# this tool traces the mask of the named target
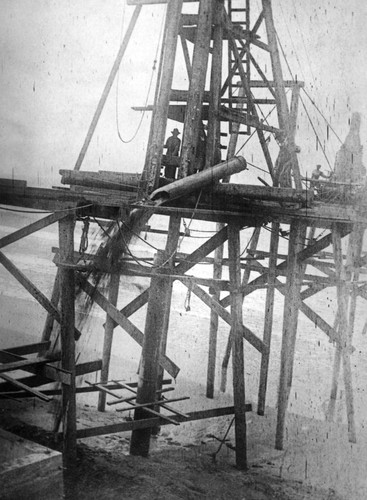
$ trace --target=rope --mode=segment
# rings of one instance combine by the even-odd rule
[[[117,75],[116,96],[115,106],[116,128],[118,137],[122,143],[127,144],[132,142],[136,137],[140,129],[146,112],[146,108],[148,104],[149,97],[153,81],[154,73],[155,73],[158,55],[159,49],[161,43],[163,31],[163,21],[165,16],[163,14],[162,19],[161,26],[155,55],[149,84],[144,106],[144,109],[137,127],[134,133],[131,138],[126,140],[122,137],[120,132],[118,111],[119,105],[119,97],[118,99],[119,92],[120,68]],[[121,32],[121,39],[122,35],[123,26],[125,11],[125,3],[124,5]]]

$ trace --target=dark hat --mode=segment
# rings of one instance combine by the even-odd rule
[[[178,136],[180,133],[180,131],[176,128],[174,128],[171,132],[172,134],[176,133]]]

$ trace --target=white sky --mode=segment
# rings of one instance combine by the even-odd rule
[[[27,179],[30,185],[51,186],[59,183],[59,168],[73,168],[120,43],[124,0],[2,0],[0,38],[0,177]],[[351,112],[358,110],[363,114],[362,142],[366,148],[367,90],[367,3],[356,0],[310,0],[304,3],[297,0],[273,0],[273,8],[276,27],[293,73],[306,82],[306,88],[343,140],[346,135]],[[140,114],[129,110],[131,106],[145,103],[165,7],[158,5],[143,9],[120,71],[118,112],[120,132],[125,140],[133,135],[140,120]],[[129,144],[124,144],[118,139],[116,121],[116,86],[114,86],[82,168],[86,170],[107,170],[140,171],[143,167],[150,115],[146,114],[137,138]],[[297,142],[301,147],[300,161],[303,172],[310,172],[317,161],[328,166],[320,150],[316,151],[316,140],[301,104]],[[334,157],[339,144],[331,132],[326,141],[326,124],[306,97],[302,95],[320,137],[325,143],[330,163],[334,164]],[[264,161],[252,142],[241,152],[251,161],[264,168]],[[185,88],[184,72],[177,71],[175,87]],[[134,7],[125,7],[125,28]],[[290,77],[284,63],[284,77]],[[259,1],[253,0],[254,12]]]

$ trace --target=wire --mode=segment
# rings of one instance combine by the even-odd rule
[[[0,206],[0,210],[7,211],[22,213],[37,214],[48,214],[65,213],[80,210],[78,209],[87,208],[93,206],[93,204],[86,204],[88,205],[84,205],[76,207],[61,210],[51,211],[46,211],[40,210],[32,211],[16,209],[12,209],[3,207]]]
[[[320,146],[324,156],[328,164],[330,171],[332,171],[333,170],[324,148],[321,143],[320,139],[313,123],[306,107],[303,99],[301,95],[300,94],[300,99],[307,116],[313,130],[315,134],[317,140]]]
[[[315,102],[308,93],[305,88],[302,88],[306,95],[308,97],[310,101],[322,117],[323,118],[330,129],[335,135],[340,142],[342,145],[343,143],[339,136],[331,125],[330,123],[319,108],[316,104]]]
[[[259,170],[265,173],[270,175],[268,171],[261,168],[255,165],[250,162],[247,161],[247,164],[254,168]]]
[[[118,137],[122,143],[127,144],[132,142],[136,137],[139,131],[143,121],[145,115],[151,89],[156,68],[157,59],[160,45],[162,39],[164,15],[163,14],[160,32],[159,36],[155,55],[149,84],[144,106],[144,109],[137,127],[133,135],[130,139],[123,139],[120,132],[118,111],[119,103],[118,97],[119,93],[120,69],[117,75],[116,94],[115,111],[116,122],[116,126]],[[125,12],[125,6],[124,8],[122,22],[121,33],[122,31]]]

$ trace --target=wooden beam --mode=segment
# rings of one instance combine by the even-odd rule
[[[163,265],[166,257],[164,252],[160,251],[156,254],[155,264],[156,270],[156,275],[152,277],[150,289],[143,344],[139,370],[139,380],[136,401],[136,405],[144,405],[151,403],[155,400],[159,373],[159,361],[161,357],[161,339],[164,326],[164,316],[166,279],[159,275],[159,267]],[[131,454],[146,457],[149,453],[151,432],[151,428],[133,431],[131,438],[130,451]],[[139,420],[147,418],[146,408],[135,408],[134,420]],[[154,409],[149,407],[150,411]]]
[[[241,79],[242,84],[245,90],[246,95],[248,99],[248,105],[252,115],[260,122],[256,108],[252,100],[251,88],[248,82],[242,63],[241,56],[238,49],[234,37],[230,34],[232,27],[232,23],[227,14],[225,14],[225,21],[227,29],[229,43],[234,57],[238,63],[238,68]],[[264,126],[262,123],[261,127],[256,127],[258,138],[263,151],[264,156],[267,163],[268,169],[271,177],[274,181],[274,172],[273,163],[268,149],[268,145],[266,141],[263,132]]]
[[[279,234],[280,224],[277,222],[273,222],[270,243],[269,274],[268,275],[268,286],[265,305],[264,330],[263,340],[268,350],[263,353],[261,358],[259,387],[258,396],[258,406],[257,413],[264,416],[265,410],[266,396],[268,375],[270,354],[271,340],[273,324],[274,302],[274,297],[276,276],[277,258],[279,239]]]
[[[95,436],[120,432],[124,432],[151,427],[166,425],[170,424],[162,418],[152,418],[135,421],[122,422],[117,424],[113,424],[95,427],[90,427],[78,430],[78,439]],[[234,406],[225,407],[189,412],[186,417],[179,415],[172,416],[171,418],[178,422],[184,423],[190,421],[194,421],[203,419],[220,417],[222,416],[233,415],[234,411]],[[252,411],[252,404],[246,404],[245,408],[246,412]]]
[[[337,350],[334,366],[334,374],[338,372],[337,360],[342,358],[347,416],[349,442],[356,443],[356,431],[354,415],[354,400],[352,379],[351,362],[350,358],[351,350],[351,326],[348,321],[348,296],[346,286],[346,274],[343,262],[341,236],[339,226],[335,225],[333,231],[333,247],[336,273],[339,279],[337,286],[337,297],[340,341]]]
[[[206,75],[211,37],[213,5],[212,7],[212,0],[201,0],[199,4],[198,21],[192,64],[192,75],[190,80],[189,93],[184,125],[181,153],[181,161],[179,171],[179,178],[185,177],[195,172],[195,156],[201,122],[201,111],[205,87]]]
[[[191,291],[199,298],[209,307],[215,311],[224,321],[231,325],[231,314],[225,309],[208,294],[198,286],[194,284],[190,285],[188,281],[179,279],[185,286],[190,287]],[[243,325],[242,324],[241,329],[244,338],[257,350],[261,353],[264,351],[265,347],[262,341],[248,328]]]
[[[11,377],[4,373],[0,373],[0,378],[4,380],[12,385],[17,388],[23,390],[27,393],[40,399],[46,402],[48,402],[52,400],[52,398],[46,395],[41,392],[26,385],[20,381]]]
[[[76,446],[76,419],[75,366],[75,283],[74,271],[66,268],[60,267],[60,328],[61,350],[61,367],[71,373],[71,378],[70,385],[62,384],[62,391],[63,427],[63,459],[64,467],[69,470],[74,467],[76,460],[77,453]],[[73,262],[74,244],[74,216],[70,215],[59,222],[59,236],[60,258],[62,263],[66,263]]]
[[[222,72],[222,62],[223,26],[221,22],[222,12],[224,0],[213,0],[213,9],[212,13],[213,19],[213,48],[211,62],[210,92],[209,97],[209,110],[205,164],[205,168],[209,168],[221,161],[221,158],[216,158],[216,153],[219,149],[220,145],[220,123],[219,114],[221,90]]]
[[[225,392],[226,388],[227,378],[227,373],[230,356],[232,348],[232,331],[230,331],[226,347],[225,353],[223,357],[222,363],[221,380],[221,386],[220,388],[221,392]],[[259,239],[261,230],[261,226],[259,226],[254,228],[249,245],[247,252],[248,254],[256,249],[258,244]],[[241,288],[247,286],[249,281],[252,270],[248,264],[247,264],[244,272],[241,284]],[[227,260],[230,266],[230,259]]]
[[[65,213],[54,213],[37,221],[10,234],[0,238],[0,249],[19,240],[20,239],[25,237],[50,225],[65,217]]]
[[[167,123],[170,96],[170,92],[172,85],[178,36],[180,25],[182,6],[182,0],[171,0],[167,7],[163,43],[163,51],[160,69],[160,78],[157,82],[157,88],[151,125],[151,129],[142,178],[145,184],[144,189],[146,194],[151,192],[157,188],[160,172],[164,141]]]
[[[144,337],[143,333],[131,322],[127,318],[127,317],[114,306],[92,285],[86,280],[79,275],[78,280],[81,287],[107,314],[111,316],[116,326],[118,325],[122,327],[138,344],[142,346]],[[163,367],[169,374],[175,378],[178,376],[179,368],[167,357],[162,355],[160,362]]]
[[[113,320],[109,314],[106,314],[106,321],[104,327],[104,338],[102,352],[102,366],[100,378],[101,383],[105,383],[108,381],[110,361],[112,348],[114,325]],[[116,269],[110,274],[110,279],[108,293],[108,301],[114,306],[116,306],[118,297],[120,280],[120,272]],[[106,396],[105,392],[100,392],[98,402],[98,411],[105,412]],[[112,258],[117,261],[119,255],[114,255]],[[114,266],[116,268],[116,261]]]
[[[304,244],[306,233],[306,226],[298,221],[296,221],[291,225],[290,232],[288,253],[289,255],[288,264],[287,288],[285,297],[283,321],[283,330],[281,354],[281,364],[278,395],[278,407],[276,437],[276,449],[283,449],[285,421],[291,383],[298,318],[298,313],[300,302],[300,290],[302,281],[301,270],[301,264],[299,255]]]
[[[41,353],[47,350],[50,346],[50,342],[48,341],[42,341],[40,342],[8,348],[4,349],[9,353],[16,354],[16,355],[21,356],[37,353]]]
[[[299,252],[298,258],[299,262],[302,262],[330,245],[332,241],[332,233],[329,233],[313,244],[308,246]],[[250,285],[258,285],[266,283],[268,275],[266,274],[260,276],[248,284]],[[343,237],[350,233],[351,229],[350,225],[341,227],[341,236]],[[226,295],[219,303],[224,307],[228,307],[230,303],[230,297]],[[288,268],[288,261],[285,261],[277,265],[276,270],[281,271]],[[242,291],[244,296],[248,294],[246,289]],[[251,289],[250,293],[253,291]]]
[[[56,321],[61,322],[61,317],[59,312],[56,308],[42,292],[20,271],[1,251],[0,253],[0,262],[13,276],[41,305],[44,309],[53,316]],[[75,338],[78,339],[81,334],[78,329],[75,328]]]
[[[242,470],[247,470],[247,433],[245,403],[245,376],[242,327],[242,295],[240,291],[241,280],[240,255],[240,227],[230,224],[229,229],[228,249],[230,265],[229,266],[229,276],[233,288],[231,292],[231,324],[232,340],[233,384],[234,407],[235,421],[235,437],[236,467]]]

